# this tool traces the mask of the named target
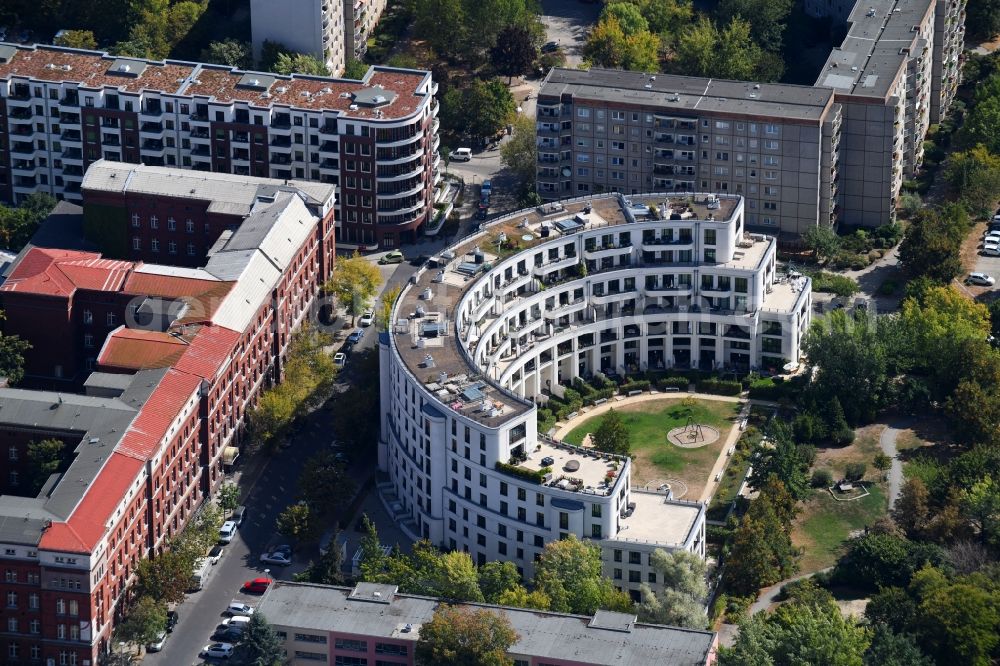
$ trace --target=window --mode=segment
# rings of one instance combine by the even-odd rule
[[[614,562],[622,562],[622,550],[616,548],[613,552],[613,558]]]
[[[167,226],[168,230],[172,231],[176,230],[176,221],[173,217],[169,217],[167,222]]]
[[[150,228],[153,229],[158,229],[158,218],[154,215],[150,217]]]
[[[190,257],[195,255],[195,248],[194,244],[189,242],[187,245],[187,253]]]
[[[602,526],[599,524],[594,524],[591,526],[592,538],[599,539],[603,538],[602,535]]]
[[[629,564],[637,564],[635,565],[641,564],[641,553],[636,551],[629,551]]]
[[[327,655],[322,653],[295,650],[295,655],[296,659],[311,661],[316,661],[327,662]]]
[[[87,348],[92,348],[94,345],[94,340],[93,335],[89,333],[84,335],[84,346]]]
[[[638,571],[633,571],[629,570],[629,583],[641,583],[641,573]]]
[[[189,219],[187,219],[185,223],[186,234],[187,233],[193,233],[194,231],[194,225],[193,220]]]
[[[335,666],[367,666],[367,659],[359,657],[347,657],[337,655],[339,656],[335,656]],[[296,652],[296,656],[298,656],[299,652]]]
[[[591,505],[592,509],[591,513],[592,517],[602,517],[602,506],[596,503]]]
[[[133,244],[133,250],[140,250],[141,248],[141,239],[138,237],[133,237],[133,241],[132,246]]]
[[[133,214],[132,217],[132,227],[135,228],[139,228],[140,226],[140,218],[138,214]]]
[[[16,445],[10,445],[8,452],[8,459],[14,461],[18,460],[19,456],[19,451]],[[15,576],[16,579],[16,573]]]
[[[115,313],[109,312],[106,316],[106,322],[107,326],[114,326],[116,321],[116,317]]]
[[[151,239],[151,251],[154,252],[159,252],[159,240],[154,238],[155,239]]]
[[[408,647],[403,645],[398,645],[382,643],[376,643],[375,648],[376,654],[392,655],[397,656],[408,656]]]
[[[84,310],[83,319],[85,324],[93,324],[93,312],[89,310]]]

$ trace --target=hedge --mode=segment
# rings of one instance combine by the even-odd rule
[[[698,382],[696,386],[699,392],[733,396],[741,394],[742,389],[742,384],[738,381],[734,381],[714,379],[705,379]]]
[[[495,465],[496,470],[503,473],[529,481],[539,484],[544,483],[544,475],[541,471],[531,470],[526,468],[497,461]]]
[[[633,380],[622,384],[619,389],[620,394],[627,394],[633,391],[648,391],[650,387],[650,380]]]
[[[661,389],[668,388],[675,388],[679,391],[687,391],[691,383],[689,379],[685,377],[675,376],[660,379],[656,381],[656,386]]]

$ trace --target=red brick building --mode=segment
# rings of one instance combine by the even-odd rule
[[[198,188],[183,184],[205,210],[229,206],[227,227],[208,245],[201,268],[105,259],[99,253],[29,246],[17,259],[0,291],[0,301],[7,312],[5,330],[23,335],[34,344],[26,363],[34,383],[61,381],[79,386],[87,374],[86,394],[8,388],[0,390],[0,445],[9,464],[0,485],[0,566],[5,573],[0,589],[0,663],[96,665],[107,652],[117,610],[138,559],[156,554],[221,483],[226,448],[237,449],[247,409],[254,405],[260,390],[278,378],[291,335],[312,309],[321,285],[329,277],[333,260],[333,186],[306,193],[291,185],[247,178],[237,188],[224,181]],[[48,437],[67,442],[69,452],[63,464],[38,493],[25,487],[27,444]],[[177,177],[162,168],[164,198],[155,197],[156,178],[146,178],[147,189],[138,200],[150,210],[167,211],[178,205]],[[135,202],[127,195],[116,207],[128,212]],[[186,174],[199,180],[220,174]],[[248,206],[234,200],[253,195]],[[116,208],[110,195],[103,210]]]

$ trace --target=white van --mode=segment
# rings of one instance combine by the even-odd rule
[[[219,530],[219,543],[227,544],[231,542],[237,529],[237,524],[233,521],[226,521]]]
[[[470,161],[472,158],[472,152],[471,148],[463,148],[454,149],[450,154],[450,159],[453,161]]]

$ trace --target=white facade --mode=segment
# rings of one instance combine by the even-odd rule
[[[251,0],[251,26],[254,60],[260,60],[263,43],[269,41],[279,43],[296,52],[308,54],[324,62],[335,77],[343,73],[346,62],[344,17],[340,0]]]
[[[527,577],[545,543],[571,533],[601,545],[606,575],[635,594],[640,583],[651,582],[648,556],[655,548],[684,549],[704,555],[704,506],[631,488],[631,461],[626,457],[604,455],[549,440],[537,432],[535,402],[552,386],[601,370],[623,374],[639,370],[694,365],[755,367],[798,360],[800,339],[810,321],[809,279],[780,280],[775,277],[775,240],[743,233],[743,198],[696,195],[649,195],[642,200],[659,201],[659,217],[615,194],[588,201],[514,213],[432,259],[399,297],[394,310],[392,331],[380,336],[382,420],[379,465],[388,476],[379,486],[395,519],[413,533],[448,548],[465,550],[479,563],[497,559],[513,561]],[[500,228],[519,235],[524,249],[502,260],[485,250],[495,246]]]

